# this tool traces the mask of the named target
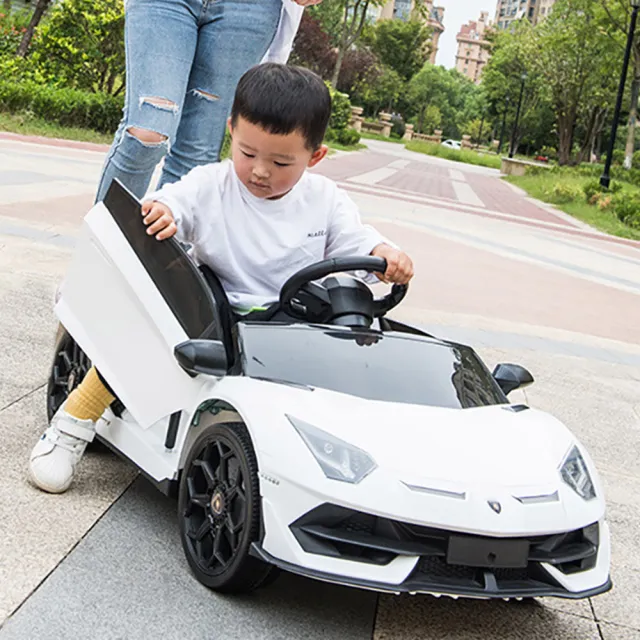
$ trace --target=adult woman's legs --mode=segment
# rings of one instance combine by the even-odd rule
[[[138,197],[142,197],[147,190],[155,168],[168,151],[177,131],[188,81],[197,45],[199,13],[203,5],[202,0],[127,0],[125,20],[126,73],[126,93],[123,117],[104,165],[96,196],[96,202],[103,199],[113,179],[117,178]]]
[[[226,122],[230,112],[236,87],[240,78],[248,69],[261,61],[272,42],[277,30],[282,10],[282,0],[220,0],[208,3],[198,22],[199,32],[196,49],[176,138],[166,159],[158,186],[178,180],[195,166],[218,161],[226,127]]]

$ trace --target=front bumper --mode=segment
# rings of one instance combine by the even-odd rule
[[[575,599],[589,597],[608,591],[612,585],[609,575],[610,550],[609,529],[604,520],[570,532],[524,537],[494,537],[465,534],[402,522],[326,503],[310,510],[286,527],[297,550],[291,560],[278,557],[256,542],[252,548],[253,555],[291,572],[333,583],[392,593],[403,592],[478,598],[518,598],[550,596]]]

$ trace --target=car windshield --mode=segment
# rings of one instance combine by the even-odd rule
[[[509,402],[487,369],[471,348],[427,338],[395,334],[354,331],[342,328],[317,328],[300,325],[248,324],[241,324],[239,337],[244,373],[248,376],[331,390],[373,400],[454,408],[465,408],[505,403]]]

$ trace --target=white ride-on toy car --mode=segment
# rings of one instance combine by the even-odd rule
[[[300,323],[239,320],[231,311],[221,284],[207,267],[196,267],[176,239],[159,242],[145,233],[139,202],[115,180],[106,198],[87,213],[80,238],[54,310],[65,329],[57,345],[48,391],[48,412],[51,417],[93,362],[118,398],[97,424],[97,438],[133,463],[165,493],[178,496],[178,519],[185,555],[198,581],[218,591],[243,592],[264,584],[277,568],[336,583],[383,591],[488,598],[587,597],[609,590],[610,542],[602,487],[591,458],[570,431],[552,416],[506,399],[509,392],[534,381],[523,367],[502,363],[491,373],[471,347],[439,339],[384,315],[402,300],[407,288],[396,286],[378,301],[364,282],[336,272],[384,271],[384,261],[369,257],[326,261],[298,271],[283,287],[279,304]]]

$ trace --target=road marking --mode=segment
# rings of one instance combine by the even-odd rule
[[[403,169],[407,167],[410,163],[410,161],[406,160],[398,160],[391,162],[388,166],[392,168],[401,169]]]
[[[459,170],[454,169],[450,169],[449,171],[450,177],[451,180],[455,181],[466,182],[466,178],[463,173]]]
[[[452,183],[456,198],[459,202],[480,207],[486,207],[482,201],[475,193],[469,183],[452,180],[451,185]]]
[[[372,171],[348,178],[348,181],[363,184],[367,184],[371,185],[386,179],[394,175],[398,170],[394,168],[384,167]]]

